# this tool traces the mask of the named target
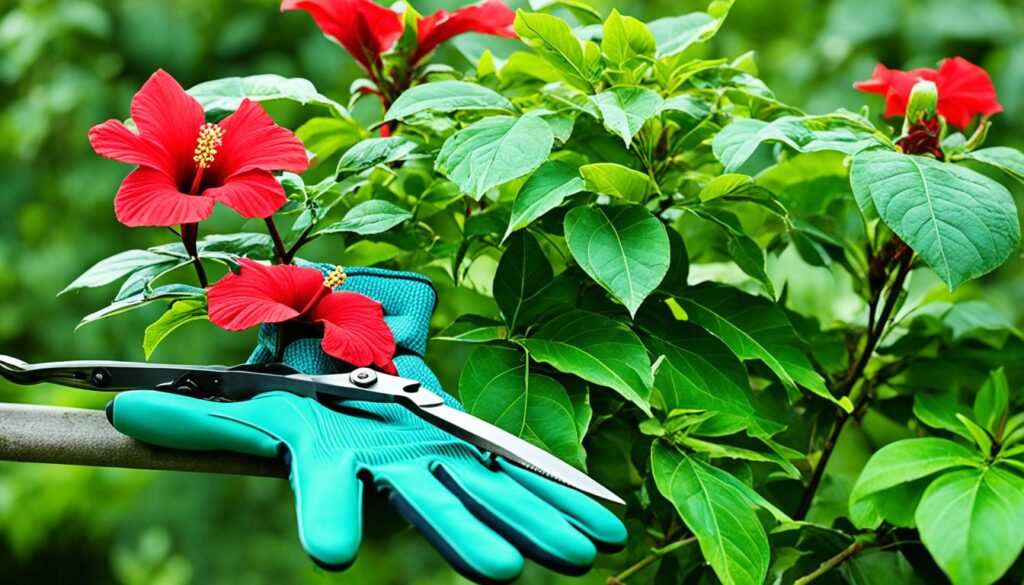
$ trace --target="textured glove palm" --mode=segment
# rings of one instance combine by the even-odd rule
[[[300,537],[304,548],[319,565],[339,571],[353,562],[361,540],[363,478],[385,494],[398,511],[425,536],[456,569],[473,580],[501,583],[515,578],[522,570],[524,556],[563,573],[578,574],[590,568],[598,549],[614,549],[625,541],[625,528],[614,515],[586,496],[499,460],[491,462],[474,447],[443,432],[398,405],[349,402],[330,408],[312,400],[281,392],[268,392],[246,402],[218,403],[151,391],[121,393],[112,403],[110,417],[117,430],[144,441],[170,447],[198,450],[223,449],[270,457],[284,455],[290,466],[290,480],[295,496]],[[394,361],[400,376],[419,380],[426,388],[443,396],[451,407],[459,404],[442,391],[436,378],[423,361],[428,323],[435,300],[433,288],[423,276],[370,269],[352,269],[343,289],[362,293],[381,302],[400,351]],[[344,366],[323,353],[316,338],[297,339],[283,345],[278,327],[263,326],[259,345],[249,362],[279,361],[309,374],[332,374]]]

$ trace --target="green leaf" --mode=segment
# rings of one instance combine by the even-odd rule
[[[405,119],[424,112],[435,112],[446,113],[470,110],[497,110],[515,113],[515,106],[501,94],[481,85],[461,81],[447,80],[418,85],[402,93],[389,108],[384,118],[385,122]]]
[[[998,146],[973,151],[957,155],[954,160],[973,160],[996,168],[1006,173],[1011,177],[1024,183],[1024,153],[1014,148]]]
[[[986,455],[992,452],[992,447],[993,443],[992,438],[987,431],[967,416],[958,413],[955,417],[962,423],[981,452]]]
[[[914,395],[913,413],[922,422],[930,427],[952,432],[968,440],[973,440],[970,434],[960,421],[957,415],[966,415],[970,413],[969,409],[958,402],[956,398],[946,393],[941,394],[924,392],[919,392]]]
[[[925,492],[917,509],[916,519],[922,541],[936,562],[955,585],[987,585],[993,583],[1005,573],[1019,556],[1024,545],[1024,480],[1009,472],[991,467],[986,469],[969,469],[943,475],[934,481]]]
[[[493,296],[510,330],[515,330],[519,326],[533,322],[548,308],[543,301],[538,301],[545,288],[551,284],[554,274],[549,261],[532,235],[527,232],[518,232],[513,237],[501,257],[496,270],[493,283]]]
[[[595,163],[581,166],[578,173],[584,178],[586,190],[599,193],[637,203],[643,202],[650,195],[657,192],[657,186],[649,175],[615,163]]]
[[[686,525],[697,538],[704,558],[711,566],[719,580],[726,585],[761,585],[765,580],[770,560],[770,551],[767,535],[753,507],[757,506],[775,509],[743,483],[725,472],[663,444],[659,441],[652,446],[651,469],[659,492],[673,504]]]
[[[859,501],[899,485],[928,477],[940,472],[961,467],[977,467],[980,463],[977,453],[962,445],[946,439],[936,438],[915,438],[896,441],[881,448],[871,457],[860,474],[850,496],[851,509]]]
[[[90,268],[61,291],[59,295],[85,288],[93,288],[103,286],[114,282],[136,271],[150,266],[167,264],[169,260],[174,260],[166,255],[145,250],[128,250],[102,260]]]
[[[556,161],[548,161],[541,165],[521,187],[513,203],[509,225],[504,237],[507,239],[512,232],[521,229],[562,203],[566,197],[583,191],[585,186],[579,170],[562,162]]]
[[[970,169],[924,157],[885,151],[868,151],[855,156],[849,177],[858,203],[866,213],[874,207],[886,225],[916,251],[952,290],[969,280],[995,269],[1020,247],[1020,228],[1013,198],[1007,189],[998,183]]]
[[[349,113],[342,105],[320,94],[309,80],[298,78],[286,78],[272,73],[245,77],[236,77],[224,78],[201,83],[188,90],[189,94],[201,103],[207,113],[215,117],[235,111],[245,99],[259,102],[277,100],[288,100],[303,105],[309,104],[327,108],[335,117],[350,118]]]
[[[791,395],[796,395],[798,383],[815,394],[838,404],[848,410],[852,408],[848,398],[836,399],[828,390],[822,377],[816,372],[807,356],[807,350],[803,341],[799,339],[784,311],[767,299],[746,294],[734,288],[710,283],[703,283],[689,289],[677,300],[692,321],[700,325],[720,339],[742,360],[760,360],[773,371]]]
[[[365,131],[352,120],[329,117],[316,117],[310,119],[297,129],[295,133],[297,138],[301,140],[306,149],[314,153],[317,161],[323,161],[330,157],[334,154],[355,144],[365,136]]]
[[[836,151],[848,154],[855,154],[867,149],[883,147],[893,148],[891,143],[860,119],[841,114],[832,114],[825,116],[786,116],[770,122],[753,119],[742,119],[728,125],[713,138],[712,147],[714,154],[724,166],[727,173],[735,172],[746,162],[759,146],[766,142],[780,142],[801,153],[825,151]]]
[[[765,253],[755,241],[746,235],[739,235],[727,230],[727,236],[726,251],[729,256],[743,272],[758,281],[770,297],[775,298],[775,291],[774,286],[767,272]]]
[[[529,4],[532,10],[537,11],[549,11],[555,8],[561,7],[566,9],[584,25],[599,24],[603,21],[602,15],[584,0],[530,0]]]
[[[330,234],[348,232],[363,235],[378,234],[386,231],[414,217],[410,212],[384,200],[373,199],[360,203],[347,212],[343,219],[317,232],[321,234]]]
[[[549,364],[559,371],[575,375],[592,383],[610,388],[642,409],[645,413],[650,414],[649,400],[652,383],[651,365],[645,348],[635,334],[624,325],[605,316],[580,310],[572,310],[560,314],[548,321],[529,337],[520,341],[535,360]]]
[[[174,330],[189,322],[208,319],[207,310],[205,299],[187,299],[173,303],[159,319],[146,328],[143,343],[146,360],[148,360],[158,345]]]
[[[600,76],[600,54],[591,55],[585,50],[581,41],[574,36],[568,24],[560,18],[546,14],[530,13],[519,10],[516,15],[514,29],[520,39],[560,72],[564,79],[572,85],[590,94]]]
[[[497,426],[538,446],[579,468],[585,468],[585,454],[581,444],[583,437],[576,423],[574,407],[565,389],[554,379],[531,371],[523,353],[515,349],[484,345],[475,349],[468,359],[459,381],[459,395],[467,412]]]
[[[508,335],[507,327],[500,322],[477,315],[467,314],[459,317],[432,339],[439,340],[474,343],[483,343],[505,339]]]
[[[206,291],[201,288],[180,284],[170,284],[116,301],[105,307],[86,316],[76,325],[77,329],[89,323],[133,310],[157,301],[171,301],[189,299],[200,299],[205,297]]]
[[[611,132],[622,138],[627,147],[646,122],[660,112],[664,100],[657,92],[643,87],[627,86],[621,86],[590,96],[590,100],[598,109],[605,127]]]
[[[662,224],[642,206],[636,205],[602,207],[594,205],[572,209],[565,217],[565,237],[572,255],[582,269],[619,301],[634,315],[647,296],[655,290],[667,272],[670,258],[668,237]]]
[[[484,119],[456,133],[445,142],[435,162],[435,168],[455,183],[462,192],[478,200],[489,190],[530,173],[546,161],[554,142],[554,137],[550,127],[543,119],[535,116],[528,116],[517,119],[509,116],[496,116]]]
[[[371,138],[360,141],[347,150],[340,158],[337,169],[338,174],[357,172],[376,166],[406,159],[418,146],[418,144],[403,137],[393,136]]]
[[[996,433],[1007,412],[1009,405],[1009,392],[1008,383],[1003,367],[990,372],[989,377],[979,391],[974,401],[973,410],[975,419],[991,433]]]
[[[733,4],[733,0],[715,0],[711,4],[707,13],[699,12],[673,17],[662,18],[649,23],[648,27],[656,40],[657,48],[657,58],[663,58],[678,54],[696,43],[707,41],[716,34]]]
[[[608,61],[617,68],[621,68],[631,61],[636,59],[646,61],[652,61],[657,47],[654,37],[642,22],[634,18],[622,15],[614,8],[605,23],[604,21],[601,48]]]

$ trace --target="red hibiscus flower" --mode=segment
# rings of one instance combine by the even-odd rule
[[[395,374],[396,370],[391,360],[395,352],[395,341],[384,319],[381,304],[361,294],[332,290],[344,283],[345,275],[340,267],[325,278],[318,269],[288,265],[265,265],[242,258],[240,274],[229,274],[208,289],[209,318],[214,324],[231,331],[243,330],[264,323],[301,322],[323,325],[324,331],[321,346],[326,353],[357,367],[374,366],[387,373]]]
[[[938,89],[937,113],[950,124],[962,129],[967,127],[976,115],[990,116],[1004,110],[996,98],[995,90],[990,77],[985,70],[959,57],[942,60],[938,70],[925,68],[908,71],[891,70],[879,63],[870,79],[853,85],[857,90],[886,96],[885,117],[901,116],[905,114],[911,90],[918,81],[927,80],[934,82]]]
[[[474,32],[508,38],[516,38],[513,28],[515,13],[500,0],[487,0],[478,4],[467,6],[450,13],[442,9],[428,17],[417,19],[417,46],[412,61],[416,65],[441,43],[455,36],[469,32]]]
[[[391,49],[403,32],[403,19],[401,15],[370,0],[283,0],[281,10],[303,10],[308,11],[326,35],[335,39],[368,71],[373,71],[375,65],[379,64],[381,55]],[[487,0],[482,3],[464,7],[451,13],[441,9],[432,16],[419,18],[417,22],[417,46],[409,63],[416,65],[441,43],[457,35],[472,32],[507,37],[515,37],[512,27],[515,14],[500,0]]]
[[[267,218],[286,202],[285,192],[271,172],[283,170],[301,173],[309,166],[305,148],[292,132],[277,126],[258,103],[244,100],[236,112],[217,123],[206,123],[203,107],[163,70],[157,70],[132,99],[131,116],[138,132],[134,132],[119,120],[110,120],[92,128],[89,134],[90,143],[99,155],[139,166],[124,179],[114,201],[118,221],[129,226],[172,226],[178,224],[193,224],[209,217],[217,201],[248,218]]]

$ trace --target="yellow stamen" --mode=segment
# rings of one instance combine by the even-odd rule
[[[213,123],[207,123],[200,126],[199,133],[193,159],[199,169],[207,169],[213,162],[217,154],[217,149],[222,143],[222,139],[225,133],[224,129],[218,125]]]
[[[347,278],[347,276],[342,266],[337,266],[334,271],[327,275],[323,282],[324,286],[330,289],[333,289],[342,286]]]

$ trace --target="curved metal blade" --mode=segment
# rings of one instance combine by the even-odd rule
[[[581,471],[564,462],[553,455],[499,428],[469,414],[444,405],[416,408],[418,416],[451,434],[494,454],[502,457],[510,462],[586,494],[625,506],[624,501],[608,489]]]

